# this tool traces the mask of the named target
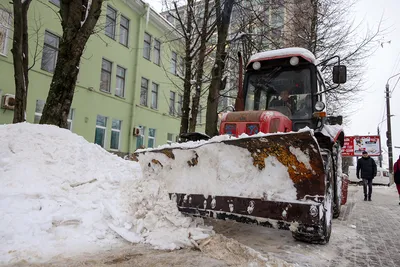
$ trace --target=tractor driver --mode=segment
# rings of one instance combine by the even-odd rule
[[[289,108],[292,114],[295,110],[295,105],[293,101],[293,99],[289,98],[289,91],[287,90],[283,90],[280,94],[280,99],[275,99],[272,101],[271,102],[269,106],[272,107],[274,107],[285,106]]]

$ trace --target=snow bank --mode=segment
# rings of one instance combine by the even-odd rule
[[[149,243],[158,248],[165,249],[173,249],[190,245],[194,240],[207,237],[211,230],[206,228],[195,228],[197,222],[185,217],[178,212],[175,204],[169,200],[163,183],[142,179],[139,164],[124,160],[107,152],[100,147],[69,131],[52,126],[23,123],[12,125],[0,125],[0,190],[0,252],[0,264],[21,261],[44,261],[60,254],[66,257],[81,253],[105,249],[123,244],[123,240],[120,236],[131,242]]]

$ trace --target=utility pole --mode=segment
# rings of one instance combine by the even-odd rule
[[[388,78],[386,85],[386,96],[387,116],[387,130],[386,134],[387,138],[388,156],[389,162],[389,171],[391,179],[393,179],[393,151],[392,142],[391,123],[390,104],[390,97],[389,84],[389,80],[395,77],[400,75],[400,73],[398,73]],[[393,90],[395,89],[394,87]]]
[[[382,167],[382,151],[381,144],[380,131],[379,126],[378,124],[377,130],[377,134],[379,137],[379,149],[380,149],[378,158],[379,160],[379,165],[381,169]]]
[[[390,98],[389,85],[387,82],[386,87],[386,96],[387,116],[387,130],[386,134],[387,138],[388,156],[389,162],[389,172],[391,176],[393,173],[393,157],[391,129],[391,123],[390,104]]]

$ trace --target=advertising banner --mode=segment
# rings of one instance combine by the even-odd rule
[[[362,151],[367,151],[370,156],[378,156],[381,154],[380,141],[380,136],[374,136],[376,135],[372,136],[346,136],[344,139],[344,145],[342,149],[342,156],[351,157],[358,156],[362,156]]]

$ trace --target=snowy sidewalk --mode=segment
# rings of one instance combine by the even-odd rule
[[[349,189],[349,202],[342,210],[342,215],[339,219],[341,224],[352,224],[356,226],[356,231],[362,241],[353,243],[350,249],[340,250],[337,259],[331,262],[330,266],[384,266],[391,267],[400,266],[400,229],[399,225],[400,219],[400,207],[398,203],[398,196],[395,188],[391,187],[373,187],[372,201],[363,201],[363,190],[361,186],[351,186]]]

